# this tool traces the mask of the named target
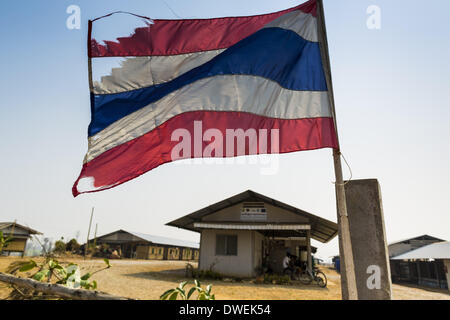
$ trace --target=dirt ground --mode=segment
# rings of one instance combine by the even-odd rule
[[[180,261],[118,260],[111,260],[112,268],[96,274],[92,278],[98,281],[98,290],[112,294],[137,299],[158,299],[163,292],[178,285],[181,281],[185,280],[184,271],[186,262]],[[249,299],[288,300],[341,300],[340,287],[340,275],[331,269],[322,268],[328,279],[328,287],[323,289],[314,284],[308,285],[297,284],[293,285],[279,285],[255,284],[248,282],[202,281],[203,285],[211,284],[217,300],[245,300]],[[394,299],[401,300],[450,300],[450,292],[395,284],[393,288]],[[101,260],[84,260],[80,258],[71,258],[70,262],[80,264],[82,271],[91,272],[102,268],[105,263]],[[5,257],[0,257],[0,271],[4,271],[10,263],[21,258]],[[9,290],[4,284],[0,283],[0,300],[7,297]],[[68,259],[58,259],[63,261]]]

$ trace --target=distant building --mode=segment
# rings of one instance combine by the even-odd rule
[[[427,235],[421,236],[396,242],[389,245],[389,250],[391,273],[393,282],[406,282],[431,287],[447,289],[450,282],[450,243],[438,238]]]
[[[441,242],[445,240],[441,239],[427,235],[422,235],[417,237],[406,239],[394,242],[388,245],[389,257],[397,256],[401,254],[405,253],[436,242]]]
[[[2,253],[9,255],[12,253],[19,253],[23,256],[25,251],[25,247],[28,239],[33,235],[38,235],[43,234],[28,227],[23,226],[14,222],[0,222],[0,231],[2,231],[5,238],[6,237],[11,236],[13,239],[7,246],[3,248]]]
[[[126,258],[161,260],[198,260],[199,253],[198,251],[199,245],[198,243],[151,235],[122,230],[118,230],[111,233],[90,240],[90,244],[96,242],[97,245],[102,244],[108,245],[111,250],[117,250],[121,257]]]
[[[278,273],[283,271],[282,261],[287,252],[297,256],[308,265],[312,265],[312,252],[311,239],[326,243],[335,237],[338,232],[337,224],[276,200],[249,190],[240,194],[224,200],[168,223],[167,225],[197,232],[201,234],[199,268],[201,270],[213,270],[224,275],[239,277],[252,277],[263,271],[268,270]]]

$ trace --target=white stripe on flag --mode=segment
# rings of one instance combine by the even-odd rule
[[[92,59],[94,78],[94,94],[108,94],[124,92],[167,82],[209,61],[226,49],[193,53],[168,56],[129,57],[125,58],[109,57],[96,58]],[[293,11],[282,16],[268,24],[263,28],[281,28],[293,31],[306,40],[313,42],[318,42],[317,25],[317,21],[315,17],[300,11]]]
[[[318,42],[318,36],[317,19],[313,16],[311,14],[307,14],[301,11],[293,11],[278,18],[265,26],[264,28],[272,28],[276,27],[285,29],[290,30],[296,33],[305,40],[313,42]]]
[[[94,94],[110,94],[124,92],[167,82],[207,62],[225,50],[225,49],[215,50],[195,53],[166,56],[125,57],[127,58],[108,57],[93,59],[94,78],[100,81],[94,81]],[[108,75],[100,75],[94,71],[104,69],[102,65],[115,63],[116,65]]]
[[[84,162],[90,161],[106,151],[143,135],[175,116],[189,111],[227,111],[244,112],[272,118],[287,119],[293,119],[327,117],[331,117],[327,92],[296,91],[283,88],[278,83],[261,77],[242,75],[223,75],[199,80],[167,95],[158,101],[147,106],[117,121],[100,132],[89,138],[89,149]]]

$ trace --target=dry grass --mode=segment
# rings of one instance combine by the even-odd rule
[[[186,280],[184,276],[184,268],[187,262],[179,261],[118,260],[111,260],[112,268],[96,274],[93,279],[97,280],[100,290],[112,294],[138,299],[158,299],[163,292],[178,285],[182,280]],[[328,278],[328,287],[323,289],[313,284],[309,285],[279,285],[253,284],[249,282],[242,282],[236,283],[220,281],[203,281],[205,285],[211,283],[217,299],[242,300],[249,299],[288,300],[341,300],[340,287],[340,276],[334,270],[323,268]],[[407,286],[393,285],[394,299],[405,300],[434,300],[443,299],[450,300],[450,295],[443,290],[434,290]],[[84,272],[99,270],[105,263],[101,260],[85,260],[75,257],[71,257],[69,261],[79,264]],[[19,258],[0,257],[0,271],[4,271],[9,264]],[[0,298],[5,298],[10,290],[0,284]]]

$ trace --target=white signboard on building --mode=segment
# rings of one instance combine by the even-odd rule
[[[241,209],[241,221],[266,221],[267,219],[267,212],[264,203],[256,202],[254,203],[244,203],[242,208]]]

